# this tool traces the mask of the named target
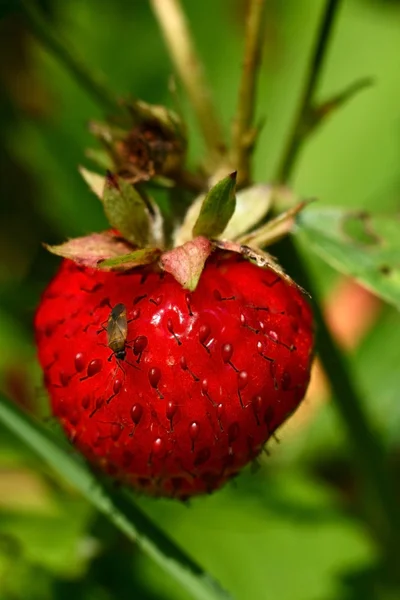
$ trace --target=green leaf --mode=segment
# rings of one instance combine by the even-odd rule
[[[201,236],[212,238],[218,237],[226,228],[235,210],[236,198],[235,200],[236,177],[236,171],[213,186],[207,194],[203,202],[199,216],[193,228],[193,237]]]
[[[150,234],[150,217],[148,209],[145,202],[142,197],[132,185],[123,179],[112,174],[109,172],[106,178],[102,200],[105,213],[112,227],[118,230],[123,236],[127,240],[136,245],[143,246],[147,244]]]
[[[325,208],[304,210],[297,218],[298,231],[312,249],[322,258],[337,270],[353,277],[370,290],[388,302],[400,309],[400,238],[399,233],[400,221],[398,216],[374,215],[363,212],[348,211],[339,208],[327,207]]]
[[[43,514],[32,512],[12,510],[0,510],[0,528],[3,536],[8,535],[19,545],[24,557],[28,562],[45,568],[64,577],[73,577],[84,573],[88,562],[92,556],[85,533],[92,512],[86,502],[68,501],[65,506],[60,502],[53,514],[47,512]],[[87,548],[83,549],[86,541]]]
[[[128,270],[137,266],[149,264],[155,261],[161,255],[161,250],[154,248],[144,248],[119,257],[107,259],[100,262],[97,266],[102,269],[107,270]]]
[[[198,565],[141,511],[123,491],[118,492],[96,477],[84,463],[72,455],[69,449],[61,445],[52,434],[19,410],[15,405],[0,396],[0,420],[16,435],[20,438],[51,467],[81,492],[84,497],[102,513],[134,543],[172,577],[180,583],[192,597],[201,600],[228,600],[230,597],[211,576]]]
[[[375,553],[373,543],[356,519],[352,519],[340,507],[334,490],[322,485],[298,467],[292,469],[286,464],[282,469],[261,467],[257,475],[248,471],[239,476],[234,489],[228,485],[217,493],[199,501],[194,500],[189,511],[180,504],[160,500],[144,503],[147,512],[180,540],[192,554],[202,557],[202,561],[216,572],[221,579],[229,581],[232,592],[237,600],[342,600],[351,598],[335,591],[340,587],[338,576],[357,568],[366,568],[373,562]],[[152,564],[147,561],[142,578],[161,594],[165,588],[157,577]],[[186,599],[174,590],[167,596],[177,600]]]

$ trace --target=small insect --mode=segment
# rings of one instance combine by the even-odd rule
[[[124,371],[120,361],[124,361],[128,364],[138,370],[138,367],[126,360],[126,348],[131,347],[127,341],[128,327],[129,320],[127,319],[126,306],[122,303],[117,303],[111,310],[108,318],[101,327],[101,329],[96,333],[101,333],[101,331],[105,330],[107,335],[107,345],[112,351],[108,359],[110,362],[114,356],[117,360],[118,366]],[[104,327],[105,322],[108,324]]]
[[[107,345],[113,352],[109,358],[110,361],[113,355],[119,360],[125,360],[126,356],[126,342],[128,330],[128,323],[125,304],[119,303],[113,307],[108,318],[106,330],[107,334]]]

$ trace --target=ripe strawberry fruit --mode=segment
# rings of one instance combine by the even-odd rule
[[[70,439],[90,461],[118,479],[150,494],[183,498],[211,491],[219,487],[259,454],[269,437],[297,407],[305,393],[309,379],[313,340],[311,311],[300,290],[273,269],[259,267],[245,260],[241,255],[217,249],[208,257],[196,288],[190,292],[155,263],[122,272],[105,272],[64,260],[57,274],[44,293],[35,321],[38,351],[53,409]],[[125,304],[128,330],[125,344],[126,356],[121,358],[110,349],[106,329],[111,310],[120,303]]]

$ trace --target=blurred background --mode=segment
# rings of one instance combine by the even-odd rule
[[[269,445],[269,453],[231,485],[209,497],[194,499],[189,505],[138,498],[139,505],[240,600],[387,600],[383,586],[375,546],[358,510],[358,477],[352,470],[343,424],[338,418],[321,371],[316,367],[308,396],[300,410]],[[105,118],[103,112],[48,51],[39,46],[9,2],[0,5],[0,127],[0,388],[7,396],[44,420],[49,414],[33,345],[32,317],[42,291],[57,267],[58,259],[42,249],[41,242],[60,243],[63,239],[107,228],[100,204],[77,173],[77,165],[91,166],[84,149],[96,146],[87,129],[88,120]],[[95,599],[182,599],[188,596],[89,506],[0,426],[0,600]],[[320,100],[333,95],[361,77],[372,76],[375,83],[332,116],[309,141],[299,163],[294,183],[297,192],[318,198],[320,203],[387,212],[400,210],[400,2],[385,0],[347,0],[340,11],[319,93]],[[150,7],[146,0],[43,0],[40,5],[53,25],[92,68],[104,72],[111,88],[117,93],[173,107],[167,84],[173,70]],[[327,318],[348,355],[351,370],[363,394],[366,410],[371,412],[400,475],[400,371],[398,365],[399,313],[336,273],[303,248],[317,284],[325,297]],[[264,124],[255,156],[256,180],[268,181],[276,169],[294,113],[314,36],[325,3],[320,0],[268,0],[263,67],[261,72],[257,115]],[[234,112],[243,45],[245,0],[183,0],[199,50],[203,58],[227,132]],[[190,128],[190,163],[201,158],[202,145],[189,107],[183,98],[183,110]]]

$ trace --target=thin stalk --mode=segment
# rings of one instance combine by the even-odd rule
[[[234,119],[232,131],[232,165],[238,172],[238,182],[242,185],[248,184],[251,176],[251,157],[256,135],[256,131],[253,124],[254,115],[257,78],[259,70],[263,37],[263,28],[265,12],[265,0],[250,0],[247,14],[246,25],[244,58],[240,85],[237,111]]]
[[[317,346],[323,366],[329,378],[336,406],[346,428],[363,480],[367,498],[372,500],[368,508],[373,509],[372,517],[388,564],[395,580],[399,577],[398,566],[400,562],[400,512],[397,505],[394,484],[389,470],[383,445],[376,433],[373,425],[364,409],[361,396],[354,382],[342,353],[335,341],[325,321],[318,298],[318,294],[314,288],[312,280],[292,239],[286,238],[284,243],[291,258],[292,266],[299,279],[299,283],[305,287],[314,299],[314,312],[317,329]],[[294,171],[301,150],[307,138],[307,118],[313,106],[316,88],[322,71],[336,15],[340,4],[340,0],[327,0],[324,13],[309,67],[306,83],[301,97],[296,120],[283,156],[276,180],[285,183],[289,181]]]
[[[196,115],[200,129],[210,156],[210,162],[223,156],[226,148],[221,124],[206,79],[203,67],[193,43],[188,23],[179,0],[150,0],[154,12],[162,32],[173,63],[184,85]]]
[[[313,300],[313,310],[317,335],[317,349],[325,371],[329,379],[333,395],[333,401],[346,428],[355,461],[359,469],[366,493],[364,497],[365,505],[373,528],[389,563],[393,566],[392,575],[398,576],[398,571],[395,565],[400,565],[400,515],[393,481],[389,470],[385,449],[369,416],[365,410],[360,393],[355,384],[346,360],[327,326],[321,307],[321,300],[293,239],[286,237],[283,243],[298,281],[310,294]]]
[[[289,135],[277,173],[275,180],[280,183],[284,183],[290,180],[296,161],[309,132],[308,127],[309,116],[313,105],[315,91],[319,82],[326,56],[326,52],[330,39],[335,19],[337,15],[341,0],[327,0],[326,5],[320,25],[315,44],[309,64],[304,86],[300,99],[299,104],[293,125]]]
[[[80,57],[70,48],[70,44],[61,39],[60,34],[54,30],[53,25],[46,21],[33,0],[20,0],[22,11],[32,31],[39,41],[56,56],[59,60],[70,72],[73,76],[86,90],[93,98],[98,103],[103,106],[105,110],[115,113],[122,110],[117,99],[111,90],[108,89],[102,77],[96,73],[84,63]]]

